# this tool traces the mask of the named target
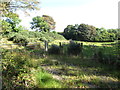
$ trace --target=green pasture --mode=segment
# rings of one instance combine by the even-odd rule
[[[117,41],[113,42],[91,42],[79,41],[74,41],[78,43],[83,43],[83,45],[89,45],[102,46],[106,45],[110,46],[110,45],[115,43]],[[71,41],[69,40],[55,40],[54,42],[53,40],[50,44],[50,45],[53,44],[59,45],[59,41],[60,42],[64,44],[67,44]]]

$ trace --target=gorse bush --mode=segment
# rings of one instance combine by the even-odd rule
[[[81,53],[82,49],[82,45],[81,45],[77,43],[73,42],[69,44],[67,50],[68,54],[77,55]]]
[[[23,36],[24,39],[24,41],[26,37],[26,42],[28,40],[30,42],[35,42],[40,40],[41,41],[46,41],[50,42],[56,40],[65,40],[65,38],[63,36],[53,32],[42,32],[28,31],[24,31],[20,32],[17,33],[13,32],[12,32],[6,35],[6,38],[7,36],[8,40],[13,41],[14,39],[14,38],[18,40],[20,37],[20,41]]]
[[[102,47],[100,48],[99,46],[97,50],[95,50],[94,55],[94,60],[98,60],[100,62],[104,64],[111,65],[112,65],[116,68],[118,68],[120,65],[120,60],[117,53],[118,53],[118,52],[115,46],[111,47]]]
[[[18,34],[16,32],[12,32],[7,35],[5,36],[7,37],[9,41],[13,41],[14,37]]]
[[[24,72],[25,68],[23,66],[25,65],[26,61],[30,60],[28,56],[26,56],[19,52],[20,53],[14,52],[12,52],[4,50],[3,52],[2,50],[2,59],[3,59],[2,63],[3,71],[3,75],[7,76],[11,75],[10,76],[16,75],[17,76],[20,72]],[[22,54],[22,58],[21,56]]]
[[[21,45],[26,46],[29,42],[28,38],[22,35],[17,35],[13,37],[13,42],[16,43],[20,44]]]
[[[48,49],[48,53],[51,54],[60,54],[60,47],[56,45],[52,45],[51,48]]]

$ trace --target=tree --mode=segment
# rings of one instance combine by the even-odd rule
[[[0,24],[2,28],[3,29],[1,29],[4,34],[6,34],[12,32],[18,32],[24,30],[24,28],[20,25],[18,24],[22,21],[19,19],[19,15],[18,15],[15,13],[8,13],[6,18],[2,20],[0,20]]]
[[[68,39],[78,40],[91,41],[93,40],[96,34],[96,28],[93,26],[85,24],[79,24],[81,25],[75,24],[74,26],[72,25],[68,25],[64,30],[64,36]]]
[[[46,15],[44,15],[42,16],[45,21],[47,22],[50,27],[51,30],[54,30],[55,28],[55,23],[54,19],[50,16]]]
[[[108,29],[107,31],[112,34],[114,33],[115,35],[115,40],[116,40],[120,39],[120,29]]]
[[[13,31],[16,32],[18,32],[18,29],[16,29],[18,25],[21,21],[19,18],[19,17],[20,16],[15,13],[8,13],[6,18],[6,22],[10,23],[11,26]]]
[[[40,2],[37,0],[8,0],[8,2],[4,2],[7,0],[2,0],[0,3],[0,12],[2,16],[4,16],[10,12],[14,12],[19,9],[20,9],[26,12],[28,10],[39,10],[38,4],[39,6]]]
[[[12,31],[12,27],[11,27],[10,23],[9,23],[4,20],[0,20],[0,27],[2,27],[1,31],[2,30],[1,32],[6,34],[7,33],[11,32]]]
[[[64,30],[64,35],[66,39],[74,39],[75,40],[76,39],[74,33],[75,35],[75,32],[76,28],[72,25],[68,25]]]
[[[38,6],[40,2],[37,0],[1,0],[0,3],[0,18],[1,16],[0,20],[0,24],[2,28],[2,32],[7,33],[13,31],[17,32],[21,29],[23,29],[19,26],[17,25],[19,24],[21,20],[20,21],[19,16],[14,12],[19,9],[25,11],[23,12],[27,13],[27,10],[39,10],[39,7]]]
[[[33,18],[31,24],[31,29],[35,29],[37,31],[46,31],[44,32],[50,31],[50,27],[48,23],[45,21],[43,17],[37,16]]]
[[[84,24],[80,24],[78,28],[78,32],[79,31],[78,35],[80,38],[79,39],[81,40],[90,41],[95,37],[96,33],[96,27],[95,27],[91,25]]]

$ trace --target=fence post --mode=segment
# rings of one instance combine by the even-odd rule
[[[60,48],[62,45],[62,43],[60,41],[59,44]]]
[[[47,41],[43,41],[45,42],[45,51],[48,51],[48,42]]]

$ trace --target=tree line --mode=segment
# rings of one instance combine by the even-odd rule
[[[61,34],[67,39],[77,40],[80,41],[78,40],[83,41],[110,41],[119,40],[120,38],[120,29],[109,29],[101,28],[97,28],[91,25],[85,24],[79,24],[81,25],[76,24],[74,25],[69,25],[65,28],[63,33]]]

